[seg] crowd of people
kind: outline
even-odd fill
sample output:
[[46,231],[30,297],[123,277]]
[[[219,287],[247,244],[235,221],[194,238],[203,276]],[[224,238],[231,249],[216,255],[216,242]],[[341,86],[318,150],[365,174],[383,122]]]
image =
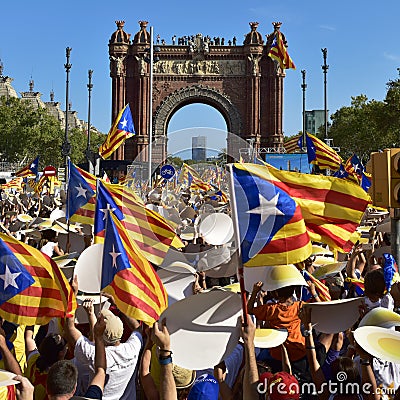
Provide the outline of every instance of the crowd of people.
[[[313,323],[313,307],[308,306],[322,300],[315,280],[307,279],[307,286],[294,285],[282,279],[275,290],[265,291],[263,281],[253,282],[253,288],[247,294],[247,311],[239,319],[240,339],[233,350],[216,365],[209,365],[209,369],[193,370],[174,364],[174,353],[177,349],[172,347],[168,319],[159,321],[151,327],[125,314],[118,309],[112,296],[105,294],[109,306],[96,315],[93,298],[87,296],[81,306],[86,312],[88,322],[82,323],[71,316],[63,320],[52,320],[47,326],[18,326],[5,320],[1,321],[0,338],[1,368],[12,373],[17,384],[1,387],[0,398],[45,400],[79,398],[115,400],[120,399],[183,399],[194,400],[241,399],[248,400],[266,398],[273,400],[323,399],[321,400],[400,398],[400,365],[372,355],[355,340],[353,333],[366,314],[379,307],[398,314],[400,307],[400,282],[394,278],[388,291],[384,254],[390,253],[390,232],[380,232],[388,214],[368,209],[360,226],[361,238],[349,253],[336,256],[323,244],[316,245],[312,256],[294,268],[300,277],[312,275],[324,265],[336,263],[335,270],[326,273],[318,282],[325,287],[331,300],[336,301],[357,297],[364,299],[358,320],[348,330],[324,334]],[[60,236],[67,234],[63,218],[50,218],[52,211],[62,209],[63,197],[48,196],[44,198],[22,194],[3,195],[0,230],[40,249],[51,258],[69,252],[60,243]],[[211,290],[224,290],[225,285],[238,281],[236,274],[217,278],[206,269],[199,268],[202,251],[215,247],[198,237],[196,221],[206,203],[217,212],[229,213],[229,205],[204,193],[191,196],[186,193],[180,197],[176,194],[174,201],[183,203],[181,209],[192,208],[193,212],[176,226],[186,247],[180,253],[189,255],[186,261],[196,268],[191,290],[186,296],[199,296]],[[257,347],[256,338],[257,329],[285,330],[287,337],[278,347]],[[89,247],[91,235],[84,226],[74,225],[75,233],[82,236],[83,248]],[[146,201],[158,207],[165,206],[161,191],[153,193]],[[75,297],[80,294],[77,276],[70,280]],[[346,384],[356,386],[361,390],[348,393]],[[216,334],[210,327],[210,343]],[[194,248],[200,254],[192,257]]]

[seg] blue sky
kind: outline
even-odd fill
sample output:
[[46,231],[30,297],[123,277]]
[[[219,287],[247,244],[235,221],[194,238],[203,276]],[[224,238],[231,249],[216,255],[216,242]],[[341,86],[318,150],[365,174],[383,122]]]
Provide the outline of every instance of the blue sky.
[[[154,31],[169,43],[173,35],[181,36],[199,33],[228,38],[237,37],[240,44],[248,30],[250,21],[259,21],[259,30],[264,36],[273,30],[272,21],[283,21],[282,31],[286,36],[289,46],[288,51],[297,67],[296,71],[288,70],[284,83],[284,131],[286,135],[296,134],[302,127],[302,112],[301,70],[307,70],[306,109],[323,109],[322,47],[328,48],[328,107],[331,112],[350,104],[351,96],[365,94],[369,99],[384,100],[388,80],[397,78],[400,65],[400,25],[398,19],[400,4],[399,0],[387,0],[381,3],[365,0],[327,2],[318,0],[294,0],[212,1],[208,0],[192,1],[115,2],[82,0],[76,1],[21,0],[4,2],[1,9],[2,19],[0,26],[0,57],[4,65],[4,74],[14,78],[13,86],[18,92],[27,90],[31,75],[35,82],[35,89],[43,94],[42,99],[48,102],[50,90],[54,90],[56,99],[65,109],[65,47],[71,47],[70,99],[81,120],[87,118],[87,70],[93,68],[92,124],[105,133],[110,128],[111,92],[111,81],[109,77],[108,42],[110,36],[116,28],[114,21],[118,19],[126,20],[125,31],[134,35],[139,29],[138,20],[148,20]],[[183,108],[171,120],[169,132],[194,126],[205,126],[224,129],[222,117],[214,109],[196,105]]]

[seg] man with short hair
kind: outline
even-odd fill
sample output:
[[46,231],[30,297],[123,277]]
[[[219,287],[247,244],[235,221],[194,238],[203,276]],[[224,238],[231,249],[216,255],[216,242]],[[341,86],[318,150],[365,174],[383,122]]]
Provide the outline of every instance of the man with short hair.
[[[136,369],[142,344],[142,337],[140,333],[135,330],[140,326],[137,320],[124,315],[124,319],[132,332],[128,339],[123,344],[121,341],[123,333],[123,324],[120,318],[108,310],[102,310],[106,326],[103,336],[107,363],[107,382],[104,388],[103,397],[106,400],[123,400],[127,399],[132,400],[136,400]],[[93,367],[95,352],[93,343],[83,335],[75,326],[74,318],[67,318],[67,322],[65,330],[70,342],[75,345],[75,358],[81,367],[89,373]],[[91,307],[85,310],[89,313],[89,322],[94,312],[93,304]],[[77,281],[75,276],[73,284],[75,294],[77,291]],[[111,295],[104,294],[114,306],[115,304]]]
[[[61,360],[53,364],[49,370],[47,380],[47,392],[49,400],[66,400],[72,398],[76,390],[78,377],[78,371],[76,367],[72,362],[65,360]],[[98,318],[93,330],[95,345],[95,374],[88,389],[84,395],[88,399],[102,399],[102,395],[105,383],[106,369],[106,360],[104,340],[103,336],[106,329],[106,323],[102,314]]]

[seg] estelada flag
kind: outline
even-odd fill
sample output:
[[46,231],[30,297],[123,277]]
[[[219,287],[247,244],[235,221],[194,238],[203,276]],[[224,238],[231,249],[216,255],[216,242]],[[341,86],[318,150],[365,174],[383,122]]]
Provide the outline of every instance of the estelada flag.
[[268,53],[268,56],[277,61],[280,65],[282,70],[287,69],[296,69],[295,65],[292,60],[287,51],[285,43],[283,37],[282,33],[278,30],[275,34],[271,47]]
[[158,213],[150,209],[146,208],[141,199],[130,189],[125,186],[114,184],[108,184],[100,181],[97,188],[94,229],[95,243],[104,243],[106,213],[110,212],[119,219],[131,238],[137,245],[146,258],[154,264],[159,265],[162,263],[171,246],[178,248],[183,247],[183,243],[177,235],[173,226],[162,216]]
[[4,234],[0,233],[0,316],[10,322],[26,325],[38,325],[47,324],[53,317],[64,318],[76,310],[76,301],[69,283],[55,262],[40,251],[13,238]]
[[102,291],[113,295],[117,307],[125,314],[151,325],[158,320],[160,315],[167,307],[168,297],[165,289],[160,279],[151,265],[143,255],[135,242],[131,240],[129,235],[122,223],[112,212],[107,212],[106,221],[106,231],[104,244],[101,286]]
[[132,116],[129,105],[128,103],[120,112],[110,130],[104,143],[100,146],[99,150],[99,154],[103,159],[107,159],[116,149],[123,144],[125,140],[135,135],[135,131]]
[[[241,193],[241,198],[236,200],[239,210],[239,225],[243,227],[238,231],[249,230],[252,234],[248,241],[253,257],[263,250],[262,242],[267,236],[272,244],[279,237],[282,242],[282,250],[287,246],[287,251],[294,250],[298,247],[303,250],[307,243],[299,221],[303,220],[310,240],[328,244],[331,249],[336,249],[342,252],[349,252],[354,245],[353,236],[371,199],[369,195],[359,186],[343,179],[326,176],[306,174],[295,172],[283,171],[253,164],[234,164],[234,174],[241,177],[238,181],[242,189],[238,192],[235,185],[236,199],[237,193]],[[302,210],[297,223],[289,233],[281,234],[280,228],[291,222],[296,213],[297,205]],[[296,240],[296,235],[300,235]]]
[[26,166],[21,169],[15,173],[15,176],[20,177],[26,177],[37,176],[38,172],[39,158],[39,156],[38,156],[31,162]]

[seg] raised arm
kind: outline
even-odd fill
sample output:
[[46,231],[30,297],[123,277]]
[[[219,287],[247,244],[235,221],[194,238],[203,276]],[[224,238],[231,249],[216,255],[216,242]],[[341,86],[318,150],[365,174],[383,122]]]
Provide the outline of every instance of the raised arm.
[[25,352],[27,357],[34,351],[37,349],[36,343],[34,339],[34,326],[27,326],[26,325],[24,334],[25,344]]
[[159,400],[159,393],[152,377],[150,373],[150,367],[153,343],[151,336],[152,336],[151,328],[147,328],[146,331],[147,336],[147,340],[143,351],[139,371],[140,379],[143,390],[147,400]]
[[254,306],[257,296],[261,289],[263,285],[264,284],[260,281],[254,284],[252,292],[247,304],[247,309],[249,314],[252,314],[253,312]]
[[[306,352],[311,374],[314,383],[315,383],[319,396],[320,400],[326,400],[329,398],[329,394],[326,385],[323,385],[325,378],[323,372],[319,363],[317,359],[315,345],[313,336],[312,332],[313,328],[311,321],[311,308],[304,305],[300,310],[300,317],[304,326],[304,332],[306,348]],[[325,388],[322,390],[320,389]]]
[[104,320],[104,315],[100,314],[94,326],[93,331],[95,346],[95,361],[94,359],[95,374],[91,382],[91,385],[95,385],[99,387],[103,391],[104,389],[107,363],[106,362],[106,355],[103,334],[106,328],[106,324]]
[[161,369],[160,386],[160,400],[177,400],[177,394],[175,381],[172,372],[172,353],[170,345],[170,338],[168,330],[166,326],[166,321],[164,318],[161,324],[161,331],[158,322],[155,322],[153,328],[153,340],[159,348],[159,361]]
[[[70,344],[70,345],[75,346],[76,343],[82,334],[75,326],[75,317],[73,316],[71,317],[67,317],[65,321],[65,326],[64,330],[67,340]],[[75,297],[78,292],[78,280],[76,275],[75,275],[71,283],[71,284]]]
[[245,366],[243,382],[243,399],[254,400],[259,399],[259,394],[257,390],[257,386],[259,382],[259,377],[254,347],[254,340],[256,327],[252,321],[251,317],[247,314],[247,326],[244,326],[244,320],[242,316],[242,322],[241,335],[243,339],[244,343],[245,361]]
[[15,357],[11,352],[7,346],[6,340],[5,333],[2,327],[0,327],[0,350],[4,363],[5,369],[17,375],[22,375],[22,372],[20,366]]

